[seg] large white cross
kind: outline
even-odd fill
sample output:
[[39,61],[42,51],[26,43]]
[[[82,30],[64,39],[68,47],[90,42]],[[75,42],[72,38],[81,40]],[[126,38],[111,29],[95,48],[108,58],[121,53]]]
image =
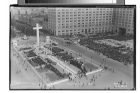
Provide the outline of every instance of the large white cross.
[[37,46],[39,46],[39,40],[40,42],[39,37],[39,30],[43,28],[42,27],[38,25],[40,24],[36,23],[36,27],[33,27],[34,30],[36,30],[37,38]]

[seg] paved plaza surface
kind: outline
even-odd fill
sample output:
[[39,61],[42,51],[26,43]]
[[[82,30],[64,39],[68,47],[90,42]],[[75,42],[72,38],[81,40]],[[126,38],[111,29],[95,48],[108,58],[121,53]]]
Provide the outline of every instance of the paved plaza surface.
[[10,60],[11,66],[11,81],[10,85],[11,89],[31,89],[40,88],[39,84],[40,82],[38,77],[31,71],[30,70],[29,68],[27,71],[25,67],[27,67],[22,65],[24,64],[20,63],[20,61],[15,52],[12,48],[11,51],[11,62]]
[[[99,55],[97,53],[86,48],[85,47],[74,44],[70,45],[71,46],[66,46],[63,39],[61,38],[55,37],[51,37],[51,39],[57,42],[59,47],[60,47],[67,50],[67,51],[71,51],[74,56],[79,57],[77,56],[79,53],[83,55],[82,56],[81,60],[85,60],[86,62],[96,64],[94,65],[100,66],[104,65],[110,68],[87,76],[80,79],[75,78],[77,79],[67,81],[62,83],[57,84],[50,87],[44,87],[44,86],[39,77],[33,72],[31,68],[28,67],[28,66],[24,66],[20,63],[21,61],[16,55],[16,54],[14,51],[14,49],[11,49],[11,88],[14,89],[14,88],[17,89],[133,89],[133,67],[131,66],[126,66],[118,62],[111,59],[106,58],[105,56]],[[30,40],[27,40],[19,43],[24,44],[26,43],[28,45],[33,44],[36,42],[35,38],[37,37],[30,37]],[[45,41],[45,39],[44,37],[40,37],[40,41]],[[120,87],[119,82],[123,82],[123,85],[121,86]],[[107,59],[106,60],[106,62],[103,61],[103,58]],[[29,69],[27,70],[26,71],[26,67]],[[92,54],[92,58],[91,56]]]
[[[79,45],[73,44],[69,45],[71,46],[66,46],[65,42],[64,44],[64,39],[60,38],[51,37],[53,38],[51,39],[57,40],[55,41],[59,42],[60,45],[66,48],[73,50],[78,53],[82,54],[84,58],[86,58],[91,62],[98,64],[98,65],[103,64],[113,69],[114,69],[115,73],[115,75],[113,75],[110,73],[110,75],[106,75],[109,74],[109,73],[106,73],[103,75],[107,76],[102,79],[105,81],[109,81],[114,79],[114,81],[116,81],[115,79],[119,79],[119,78],[121,79],[122,77],[122,80],[127,80],[127,82],[131,82],[127,85],[129,85],[129,87],[133,88],[133,67],[132,65],[128,66],[126,66],[123,64],[115,60],[110,59],[105,57],[106,56],[100,55],[99,55],[95,52],[84,47]],[[104,58],[106,61],[105,63],[103,60]],[[102,86],[102,83],[101,84]]]
[[[68,48],[75,51],[76,52],[81,54],[85,56],[86,57],[91,58],[96,61],[93,62],[96,62],[98,64],[105,64],[117,70],[118,71],[119,71],[131,77],[133,77],[133,67],[131,66],[129,67],[124,65],[119,62],[118,62],[115,60],[109,59],[104,56],[100,55],[99,55],[95,52],[93,50],[89,50],[89,49],[82,46],[73,44],[69,46],[66,46],[64,42],[64,39],[60,38],[56,38],[52,37],[52,39],[57,40],[55,41],[60,42],[58,43],[64,47]],[[105,58],[106,62],[103,61],[103,58]]]
[[135,6],[127,7],[129,6],[123,7],[119,6],[115,7],[111,7],[77,8],[68,8],[59,7],[61,8],[35,7],[15,7],[11,6],[10,11],[11,15],[10,16],[10,53],[10,82],[10,89],[46,89],[50,89],[83,90],[117,90],[121,89],[126,90],[135,90],[136,86],[135,83],[135,49],[134,45],[135,41],[135,37],[134,33],[135,29],[135,16]]

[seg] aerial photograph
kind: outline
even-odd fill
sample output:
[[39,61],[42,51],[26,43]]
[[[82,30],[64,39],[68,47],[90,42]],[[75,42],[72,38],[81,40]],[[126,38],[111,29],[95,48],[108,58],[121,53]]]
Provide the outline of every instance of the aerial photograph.
[[10,6],[10,43],[9,79],[10,79],[9,84],[10,88],[15,90],[22,89],[54,90],[135,90],[135,25],[135,6],[119,7],[80,7],[22,7]]

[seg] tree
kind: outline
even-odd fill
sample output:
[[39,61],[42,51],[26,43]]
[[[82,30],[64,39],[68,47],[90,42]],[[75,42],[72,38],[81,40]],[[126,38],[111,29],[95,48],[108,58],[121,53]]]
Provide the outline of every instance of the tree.
[[126,35],[126,29],[124,28],[119,28],[119,35],[122,36]]

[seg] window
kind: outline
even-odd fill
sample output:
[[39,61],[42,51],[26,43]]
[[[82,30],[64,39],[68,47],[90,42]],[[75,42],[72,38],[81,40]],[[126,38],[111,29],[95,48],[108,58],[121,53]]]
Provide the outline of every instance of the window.
[[58,21],[59,25],[61,22],[62,21]]
[[63,18],[65,15],[62,15]]
[[69,26],[66,26],[67,29]]
[[60,17],[60,15],[57,16]]
[[60,18],[57,19],[60,20]]
[[70,26],[71,29],[73,26]]
[[65,26],[62,26],[62,28],[65,28]]

